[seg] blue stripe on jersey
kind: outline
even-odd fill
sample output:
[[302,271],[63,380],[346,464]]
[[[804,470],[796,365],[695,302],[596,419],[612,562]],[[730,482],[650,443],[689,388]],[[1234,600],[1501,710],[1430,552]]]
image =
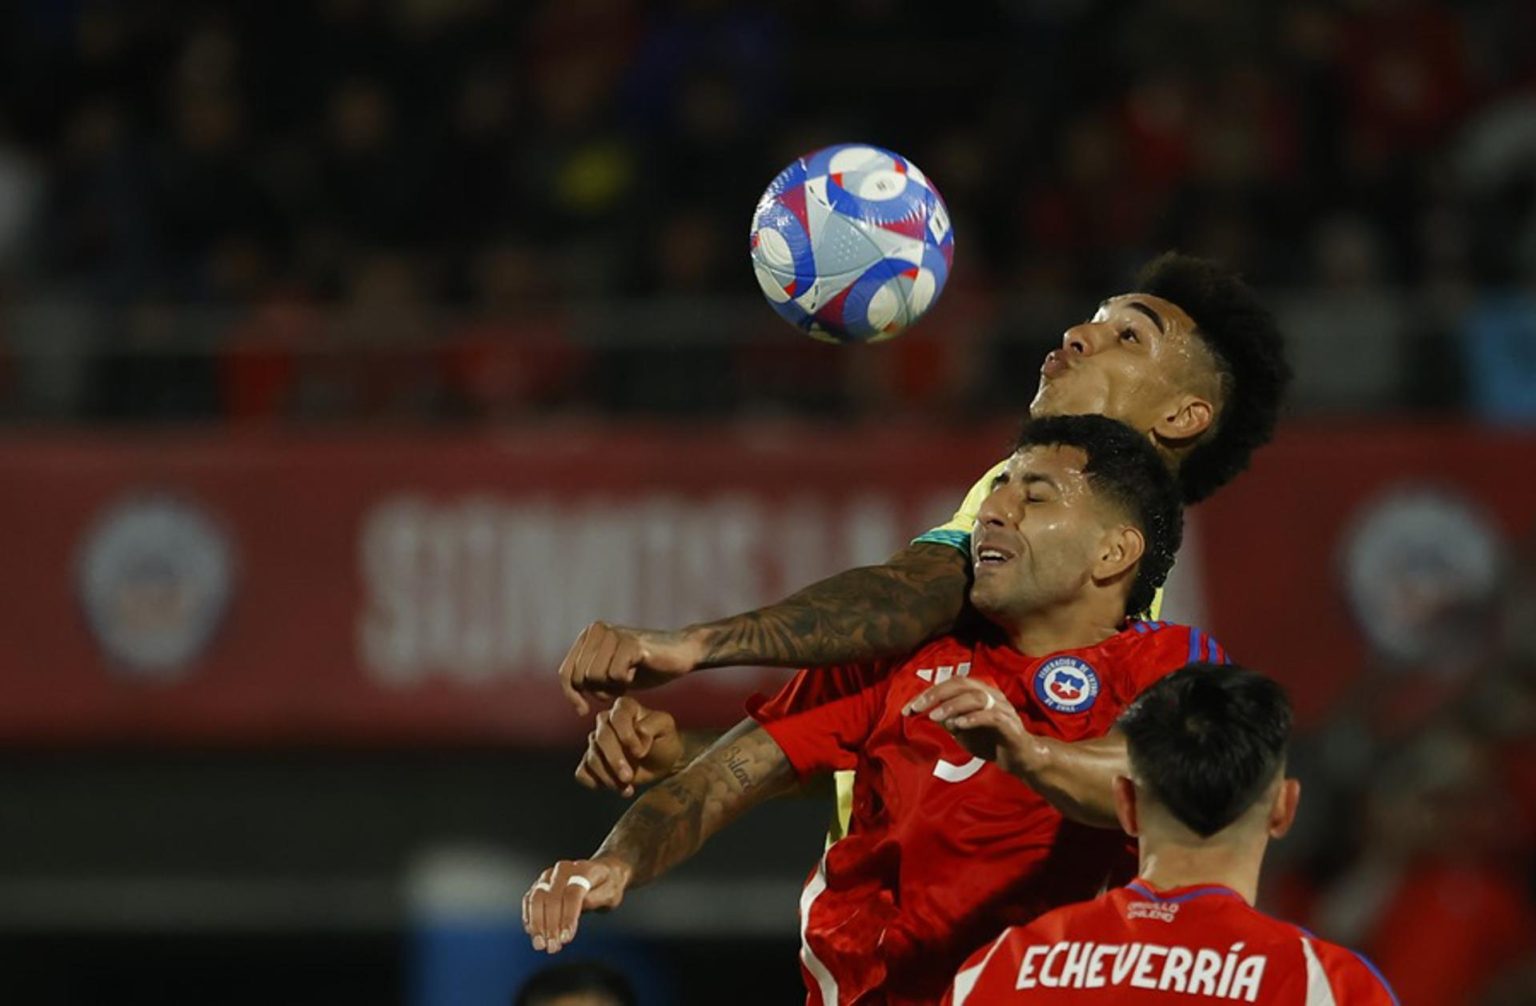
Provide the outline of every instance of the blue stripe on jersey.
[[1181,903],[1200,897],[1212,895],[1235,896],[1236,892],[1224,886],[1209,886],[1192,889],[1176,896],[1170,897],[1158,894],[1145,886],[1139,881],[1134,881],[1126,886],[1131,890],[1151,900],[1163,903]]
[[1138,634],[1146,635],[1150,631],[1147,623],[1139,620],[1132,623],[1132,626]]
[[1207,636],[1207,658],[1210,663],[1219,663],[1218,652],[1218,645],[1216,641],[1213,637]]
[[1193,664],[1199,662],[1201,658],[1202,640],[1203,635],[1202,630],[1195,628],[1190,628],[1189,649],[1187,663]]
[[1364,955],[1351,949],[1349,952],[1353,954],[1371,973],[1378,981],[1386,992],[1394,1006],[1401,1006],[1394,990],[1373,962]]
[[926,543],[941,544],[955,548],[969,556],[971,551],[971,534],[967,532],[941,528],[928,531],[912,540],[912,544]]

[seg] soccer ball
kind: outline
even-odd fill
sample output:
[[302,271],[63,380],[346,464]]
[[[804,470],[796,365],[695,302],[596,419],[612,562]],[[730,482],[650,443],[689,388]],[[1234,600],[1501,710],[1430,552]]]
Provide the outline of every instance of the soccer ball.
[[766,297],[780,315],[812,336],[835,343],[874,342],[892,337],[917,320],[936,301],[945,284],[953,258],[953,234],[947,209],[937,190],[917,166],[891,151],[864,144],[839,144],[805,155],[788,166],[773,180],[758,203],[752,222],[750,244],[755,275]]

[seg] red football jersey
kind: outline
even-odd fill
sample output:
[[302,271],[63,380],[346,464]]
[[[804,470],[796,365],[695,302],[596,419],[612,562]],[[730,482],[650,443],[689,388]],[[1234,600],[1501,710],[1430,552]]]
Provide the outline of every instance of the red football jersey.
[[1160,891],[1139,880],[1088,902],[1053,911],[1026,925],[1007,930],[990,945],[977,951],[955,978],[944,1006],[1143,1004],[1181,1004],[1193,1002],[1237,1002],[1295,1006],[1397,1006],[1395,995],[1376,969],[1362,957],[1253,909],[1237,892],[1223,886],[1199,886]]
[[991,764],[971,757],[944,729],[925,716],[904,716],[901,708],[932,685],[956,675],[987,679],[1005,694],[1033,733],[1071,741],[1103,736],[1128,704],[1150,683],[1195,659],[1225,660],[1225,652],[1202,631],[1163,623],[1138,622],[1095,646],[1037,657],[1024,656],[1002,642],[943,637],[904,661],[879,666],[800,673],[774,700],[750,707],[802,777],[833,770],[856,769],[850,833],[829,847],[801,896],[802,962],[811,1005],[936,1003],[964,957],[1007,926],[1091,896],[1134,875],[1135,861],[1130,840],[1120,832],[1069,823],[1034,790]]

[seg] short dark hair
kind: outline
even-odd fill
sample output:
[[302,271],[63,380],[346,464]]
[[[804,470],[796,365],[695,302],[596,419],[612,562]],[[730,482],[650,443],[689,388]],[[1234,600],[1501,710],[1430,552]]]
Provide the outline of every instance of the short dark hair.
[[1093,491],[1108,496],[1143,534],[1145,546],[1126,605],[1126,616],[1140,615],[1148,610],[1158,588],[1165,582],[1182,540],[1183,518],[1177,484],[1147,438],[1124,423],[1099,415],[1065,415],[1026,420],[1015,446],[1015,451],[1035,446],[1068,446],[1082,449],[1088,457],[1084,472]]
[[1261,305],[1255,293],[1238,274],[1208,259],[1167,252],[1149,263],[1136,279],[1136,290],[1173,302],[1194,320],[1195,333],[1215,360],[1223,400],[1212,428],[1180,463],[1178,476],[1185,503],[1203,500],[1248,467],[1253,451],[1271,440],[1282,400],[1292,376],[1281,334],[1273,314]]
[[1210,837],[1236,821],[1258,800],[1284,763],[1293,715],[1284,689],[1272,679],[1239,666],[1193,663],[1163,678],[1144,691],[1120,717],[1117,726],[1126,736],[1131,767],[1152,796],[1199,836]]
[[636,994],[627,979],[617,971],[600,963],[589,961],[580,961],[547,968],[536,973],[522,986],[514,1001],[514,1006],[542,1006],[564,996],[581,993],[596,993],[609,996],[618,1006],[637,1006]]

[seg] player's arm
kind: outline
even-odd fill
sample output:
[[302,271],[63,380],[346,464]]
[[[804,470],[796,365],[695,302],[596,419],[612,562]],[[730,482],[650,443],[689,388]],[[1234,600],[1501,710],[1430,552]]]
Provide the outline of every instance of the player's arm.
[[[587,748],[574,774],[576,782],[590,789],[608,789],[628,798],[635,796],[638,789],[679,773],[720,740],[724,732],[712,730],[679,730],[673,717],[664,711],[648,709],[632,698],[620,697],[610,709],[599,713],[588,739]],[[818,775],[802,782],[794,791],[798,795],[821,797],[832,792],[830,777]]]
[[907,715],[926,715],[947,728],[973,755],[992,761],[1033,788],[1068,819],[1094,827],[1119,828],[1113,801],[1113,779],[1130,773],[1125,737],[1114,730],[1102,737],[1072,742],[1031,734],[1005,696],[992,685],[968,678],[953,678],[924,692],[905,707]]
[[590,710],[584,693],[606,698],[637,688],[653,687],[697,669],[737,665],[814,667],[875,660],[906,653],[953,626],[964,606],[970,575],[969,556],[955,544],[918,540],[883,564],[849,570],[809,586],[775,605],[672,632],[620,627],[597,621],[583,630],[559,669],[562,687],[580,714]]
[[617,907],[629,889],[650,882],[693,855],[715,833],[749,809],[794,785],[797,776],[784,752],[764,728],[749,718],[736,726],[685,769],[646,792],[623,815],[596,852],[588,859],[558,862],[542,873],[523,899],[523,922],[535,948],[555,953],[574,938],[582,912]]

